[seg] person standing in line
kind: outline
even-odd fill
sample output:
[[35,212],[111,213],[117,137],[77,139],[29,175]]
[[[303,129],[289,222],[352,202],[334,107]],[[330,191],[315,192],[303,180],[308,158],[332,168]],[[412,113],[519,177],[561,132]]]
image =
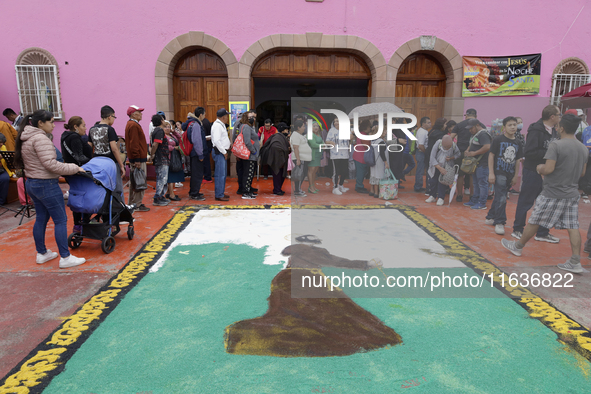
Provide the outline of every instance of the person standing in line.
[[344,187],[344,182],[348,177],[349,150],[350,142],[354,134],[350,134],[349,139],[340,139],[339,132],[339,122],[338,118],[335,118],[327,135],[325,143],[326,144],[331,146],[330,153],[330,158],[333,164],[333,189],[332,194],[341,195],[350,190]]
[[[360,148],[355,149],[355,145],[352,154],[355,166],[355,179],[356,177],[355,192],[363,194],[371,192],[364,187],[364,181],[365,177],[369,170],[369,166],[365,163],[364,156],[364,150]],[[359,128],[359,132],[363,135],[368,135],[371,130],[371,124],[369,120],[365,119],[360,123]],[[356,141],[356,145],[365,145],[369,146],[371,141],[357,137],[355,141]]]
[[252,187],[252,182],[254,178],[258,158],[260,151],[260,146],[259,139],[254,127],[256,114],[252,111],[242,114],[240,131],[243,135],[244,142],[250,153],[248,160],[245,160],[244,166],[243,182],[244,192],[241,197],[244,199],[255,199],[256,195]]
[[461,154],[458,148],[449,135],[444,135],[442,139],[435,141],[430,156],[430,164],[428,170],[431,180],[431,184],[429,188],[430,192],[430,196],[425,202],[430,203],[436,201],[436,206],[443,206],[446,193],[447,186],[439,182],[439,177],[441,174],[446,175],[447,173],[446,164],[451,161],[453,163]]
[[[147,159],[148,149],[144,132],[139,122],[142,120],[142,112],[145,109],[131,104],[126,113],[129,119],[126,125],[125,132],[125,136],[128,159],[131,165],[131,173],[137,169],[141,169],[146,175],[147,171]],[[129,197],[128,201],[129,205],[135,205],[135,212],[146,212],[151,209],[147,207],[142,202],[144,196],[145,190],[136,190],[133,182],[130,182]],[[133,176],[130,173],[130,178]]]
[[322,131],[320,126],[317,122],[313,122],[312,129],[313,133],[312,138],[307,141],[312,151],[312,159],[308,165],[308,177],[309,185],[308,192],[311,193],[316,194],[320,191],[316,188],[315,183],[317,174],[323,154],[323,153],[320,149],[321,145],[325,142],[322,139],[321,133]]
[[[244,160],[240,159],[241,158],[236,157],[236,163],[235,167],[237,176],[238,189],[236,194],[240,195],[244,194],[244,187],[243,183],[244,171]],[[238,112],[237,115],[237,121],[233,124],[232,141],[233,143],[235,141],[240,132],[242,113]]]
[[35,206],[36,216],[33,233],[37,253],[36,264],[43,264],[58,257],[58,254],[46,248],[45,239],[46,230],[49,219],[53,219],[55,239],[58,246],[60,258],[59,268],[71,268],[85,263],[86,259],[76,257],[70,254],[68,246],[67,217],[63,196],[59,184],[59,175],[73,175],[79,172],[86,172],[79,166],[72,163],[61,163],[56,160],[55,148],[46,134],[51,134],[54,128],[54,118],[52,113],[44,110],[38,110],[27,116],[22,120],[16,140],[15,153],[15,165],[19,168],[24,168],[27,177],[26,189]]
[[575,133],[582,119],[571,114],[565,114],[559,122],[557,127],[560,138],[549,143],[544,159],[546,163],[541,163],[536,166],[536,172],[543,177],[543,190],[536,199],[534,210],[525,229],[519,240],[513,240],[501,239],[501,245],[517,256],[521,256],[523,249],[529,240],[535,236],[539,227],[543,226],[547,228],[567,229],[571,246],[572,254],[569,260],[562,264],[557,264],[558,268],[575,273],[583,273],[580,260],[581,238],[579,230],[578,213],[578,205],[580,197],[578,190],[578,179],[585,174],[589,153],[587,148],[575,138]]
[[369,178],[370,189],[369,196],[372,197],[379,198],[379,182],[385,178],[385,170],[390,168],[388,153],[386,150],[387,146],[383,139],[386,134],[386,129],[384,128],[382,135],[371,143],[374,149],[374,158],[375,164],[370,167],[370,180]]
[[422,192],[426,190],[423,186],[423,176],[425,173],[426,151],[428,147],[428,131],[431,127],[431,121],[429,117],[423,117],[420,121],[420,127],[417,131],[416,136],[417,140],[416,142],[417,146],[416,153],[416,171],[414,189],[415,192]]
[[188,139],[193,144],[193,148],[190,154],[191,168],[190,190],[189,195],[191,199],[199,201],[204,201],[205,199],[204,195],[200,191],[203,179],[204,161],[208,156],[206,140],[205,134],[202,127],[202,122],[205,117],[205,109],[202,107],[196,107],[194,113],[190,113],[187,120],[182,126],[186,131]]
[[115,112],[113,108],[107,105],[101,108],[101,122],[100,122],[89,129],[89,143],[94,149],[94,156],[101,156],[110,158],[115,163],[118,165],[120,174],[116,179],[116,185],[115,192],[123,195],[123,190],[122,177],[125,173],[125,169],[120,153],[119,155],[118,138],[115,130],[112,126],[116,119]]
[[[474,108],[469,108],[464,115],[465,119],[457,124],[454,128],[451,134],[452,139],[456,139],[458,147],[462,155],[454,163],[460,167],[466,151],[470,145],[471,133],[466,127],[469,121],[477,118],[477,112]],[[460,170],[457,183],[457,188],[458,194],[456,198],[456,202],[463,202],[463,194],[469,194],[470,188],[470,175],[465,173]]]
[[[266,143],[270,136],[278,132],[276,127],[272,125],[271,119],[266,119],[263,126],[260,127],[258,131],[258,135],[261,143],[261,147]],[[262,166],[262,171],[264,175],[264,179],[267,180],[268,178],[268,172],[269,166],[267,165]]]
[[465,157],[477,157],[478,163],[472,178],[474,186],[474,192],[471,197],[470,201],[463,204],[473,209],[478,209],[482,210],[486,209],[486,203],[488,195],[488,181],[489,175],[488,158],[491,142],[491,137],[487,130],[481,122],[474,118],[469,120],[465,129],[469,130],[473,137],[467,150],[464,154]]
[[202,121],[202,129],[204,133],[206,141],[207,149],[207,153],[205,158],[203,162],[203,179],[202,183],[208,184],[213,182],[212,176],[211,159],[213,146],[211,140],[211,133],[212,123],[205,117]]
[[510,187],[516,183],[517,174],[516,170],[523,157],[523,149],[515,136],[517,129],[517,118],[510,116],[503,119],[503,129],[504,133],[495,137],[492,142],[489,157],[489,183],[494,185],[494,199],[490,209],[486,217],[485,224],[495,226],[495,233],[501,235],[505,234],[504,227],[506,223],[506,206],[507,194]]
[[225,194],[225,185],[227,173],[227,166],[228,152],[231,144],[228,135],[226,124],[229,118],[229,114],[224,107],[216,112],[217,118],[211,128],[211,141],[213,149],[212,153],[215,165],[215,171],[214,175],[215,181],[215,200],[220,201],[229,201],[229,195]]
[[[561,114],[559,108],[554,105],[548,105],[543,109],[541,119],[529,126],[524,152],[524,160],[522,176],[522,185],[518,200],[513,227],[513,231],[511,236],[517,239],[521,238],[526,223],[527,213],[533,205],[543,188],[543,180],[541,174],[537,173],[536,169],[538,165],[543,163],[549,144],[554,140],[560,137],[554,128],[559,122],[561,118]],[[538,229],[534,239],[538,241],[543,241],[551,243],[558,243],[559,239],[549,233],[549,229],[542,225]]]
[[[64,126],[65,130],[61,137],[60,143],[63,154],[63,159],[65,163],[73,163],[79,166],[86,164],[92,157],[92,147],[87,143],[83,142],[82,137],[86,132],[86,123],[80,116],[74,116],[69,119],[68,123]],[[82,224],[90,222],[90,215],[84,214],[78,212],[72,211],[74,222],[73,232],[80,233],[82,229]]]
[[149,160],[154,164],[157,180],[155,194],[153,200],[153,206],[167,206],[170,202],[170,200],[164,197],[167,189],[168,180],[169,160],[168,139],[162,127],[164,120],[161,115],[156,114],[152,116],[151,122],[154,126],[151,143],[151,148]]
[[[182,162],[183,156],[180,149],[181,135],[177,131],[173,129],[174,121],[165,121],[163,126],[168,142],[168,148],[170,160],[172,160],[173,151],[177,151],[180,156]],[[168,187],[167,185],[168,192],[164,197],[172,201],[180,201],[181,199],[174,191],[174,187],[180,183],[180,187],[184,186],[181,184],[184,180],[184,171],[181,167],[181,170],[176,172],[171,171],[172,167],[169,165],[168,182]]]
[[[305,135],[306,131],[306,126],[303,120],[299,119],[294,122],[294,129],[295,129],[290,138],[290,144],[292,151],[292,158],[294,162],[294,166],[302,166],[302,179],[294,181],[294,196],[299,197],[304,197],[308,196],[302,191],[301,185],[307,172],[307,166],[312,158],[312,151],[308,143],[308,141]],[[295,167],[291,172],[295,171]]]
[[431,158],[431,152],[435,142],[443,138],[444,135],[446,135],[445,125],[448,119],[445,118],[438,118],[433,125],[429,131],[428,138],[427,146],[425,152],[426,183],[426,194],[432,195],[430,188],[434,184],[431,180],[431,176],[429,170]]
[[283,196],[285,193],[282,189],[286,173],[286,167],[290,150],[289,141],[287,137],[287,126],[284,122],[280,122],[277,126],[278,133],[273,134],[261,148],[260,156],[261,158],[261,163],[268,165],[271,169],[273,176],[273,195]]

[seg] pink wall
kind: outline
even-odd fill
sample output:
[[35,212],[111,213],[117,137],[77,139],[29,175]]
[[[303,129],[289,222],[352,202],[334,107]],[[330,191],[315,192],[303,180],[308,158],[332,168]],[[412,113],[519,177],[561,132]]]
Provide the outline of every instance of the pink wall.
[[[540,96],[549,96],[552,71],[562,58],[576,56],[591,64],[591,47],[587,44],[591,33],[591,6],[585,6],[587,0],[565,0],[559,3],[528,0],[518,2],[503,0],[492,2],[457,0],[453,2],[414,0],[375,0],[371,2],[358,0],[326,0],[322,3],[310,3],[303,0],[252,0],[247,3],[227,0],[209,1],[178,1],[174,3],[144,0],[105,0],[101,2],[21,0],[3,3],[2,38],[4,43],[0,60],[0,108],[10,107],[19,110],[14,64],[20,52],[30,47],[41,47],[51,52],[59,64],[63,108],[67,117],[80,114],[90,124],[99,119],[99,108],[106,103],[114,107],[118,116],[114,126],[122,135],[126,120],[125,111],[130,104],[146,107],[146,115],[156,113],[154,77],[156,61],[164,46],[173,38],[190,31],[202,31],[223,41],[233,52],[238,59],[252,43],[270,34],[318,32],[329,34],[348,34],[363,37],[376,45],[388,62],[393,53],[404,43],[421,35],[434,35],[449,42],[462,55],[497,56],[542,53],[542,79]],[[145,116],[142,123],[146,129],[150,118]],[[55,134],[61,134],[62,126],[58,124]]]

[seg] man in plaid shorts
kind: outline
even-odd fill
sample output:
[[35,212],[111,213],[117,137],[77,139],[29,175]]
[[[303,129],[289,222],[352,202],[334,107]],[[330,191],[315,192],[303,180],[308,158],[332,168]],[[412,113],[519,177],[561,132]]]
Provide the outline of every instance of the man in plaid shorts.
[[540,225],[548,228],[567,229],[572,249],[572,257],[563,264],[559,264],[558,268],[576,273],[583,272],[580,260],[581,238],[579,230],[578,213],[578,204],[579,200],[578,185],[579,178],[585,174],[586,164],[589,154],[587,148],[575,138],[575,133],[582,119],[571,114],[566,114],[561,119],[557,130],[560,134],[561,139],[552,141],[549,145],[545,156],[546,164],[539,164],[536,169],[538,173],[543,176],[543,190],[536,200],[534,210],[520,240],[516,241],[501,240],[502,245],[516,256],[521,256],[523,248],[526,244],[536,233]]

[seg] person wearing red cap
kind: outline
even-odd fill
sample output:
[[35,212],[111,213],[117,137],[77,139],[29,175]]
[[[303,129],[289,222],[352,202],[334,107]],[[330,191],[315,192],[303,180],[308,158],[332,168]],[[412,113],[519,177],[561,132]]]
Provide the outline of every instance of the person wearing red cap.
[[[147,150],[147,146],[145,134],[139,122],[142,120],[142,112],[144,109],[132,104],[127,110],[127,114],[130,118],[126,125],[125,136],[128,159],[131,164],[131,171],[138,169],[142,169],[146,174]],[[136,190],[133,183],[131,181],[129,195],[129,205],[135,204],[136,208],[135,211],[143,212],[151,210],[146,206],[142,202],[144,194],[144,190]]]

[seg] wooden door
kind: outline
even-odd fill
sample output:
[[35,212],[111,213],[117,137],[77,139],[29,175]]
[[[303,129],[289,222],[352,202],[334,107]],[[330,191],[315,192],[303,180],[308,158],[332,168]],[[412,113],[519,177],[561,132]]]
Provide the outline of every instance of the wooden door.
[[396,92],[396,105],[402,109],[415,115],[419,121],[424,116],[430,117],[432,122],[443,115],[445,91],[445,83],[446,79],[444,71],[441,65],[437,60],[430,56],[425,54],[413,54],[406,59],[401,66],[397,75]]
[[211,121],[215,120],[217,110],[224,108],[228,109],[228,79],[225,64],[221,58],[214,53],[204,50],[198,50],[189,53],[181,58],[176,65],[173,80],[175,120],[186,120],[188,112],[193,112],[198,105],[205,108],[207,118]]

